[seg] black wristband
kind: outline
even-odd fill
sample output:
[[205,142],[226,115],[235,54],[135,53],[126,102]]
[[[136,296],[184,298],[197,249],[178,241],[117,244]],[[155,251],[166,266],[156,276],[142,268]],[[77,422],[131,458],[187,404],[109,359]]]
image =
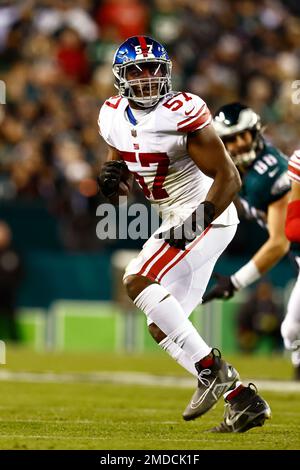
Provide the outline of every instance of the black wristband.
[[204,205],[204,229],[205,229],[211,224],[215,217],[215,206],[212,202],[208,201],[205,201],[200,204]]

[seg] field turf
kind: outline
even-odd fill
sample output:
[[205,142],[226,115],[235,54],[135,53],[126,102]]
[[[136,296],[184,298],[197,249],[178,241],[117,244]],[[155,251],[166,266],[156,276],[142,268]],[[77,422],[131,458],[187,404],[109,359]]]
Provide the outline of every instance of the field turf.
[[[6,366],[0,366],[0,373],[7,371],[40,373],[53,372],[62,376],[56,375],[50,383],[35,378],[24,380],[20,377],[0,381],[1,398],[0,431],[0,449],[7,449],[140,449],[175,450],[184,449],[202,450],[227,449],[300,449],[300,392],[285,392],[283,383],[282,392],[261,392],[272,408],[273,418],[262,428],[256,428],[244,434],[217,435],[203,432],[221,421],[223,412],[222,399],[216,408],[200,419],[193,422],[183,422],[181,414],[191,396],[193,389],[152,385],[139,385],[85,382],[80,379],[65,383],[64,373],[86,373],[100,371],[132,371],[149,374],[189,377],[163,353],[145,355],[73,354],[34,353],[29,350],[9,347]],[[244,377],[283,380],[291,378],[291,369],[287,357],[248,357],[238,356],[231,359]]]

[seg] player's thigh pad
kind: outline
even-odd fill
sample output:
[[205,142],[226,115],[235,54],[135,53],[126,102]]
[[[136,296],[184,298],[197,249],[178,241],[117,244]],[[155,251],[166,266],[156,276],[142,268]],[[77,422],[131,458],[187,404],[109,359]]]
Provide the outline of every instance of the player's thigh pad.
[[144,276],[155,282],[159,282],[182,303],[193,289],[197,289],[197,303],[201,302],[202,296],[206,288],[214,266],[218,258],[225,249],[232,239],[236,231],[237,225],[227,226],[220,226],[212,225],[205,230],[201,235],[187,246],[185,251],[171,247],[164,240],[158,240],[152,236],[144,245],[142,250],[137,257],[130,262],[125,271],[124,278],[134,274]]

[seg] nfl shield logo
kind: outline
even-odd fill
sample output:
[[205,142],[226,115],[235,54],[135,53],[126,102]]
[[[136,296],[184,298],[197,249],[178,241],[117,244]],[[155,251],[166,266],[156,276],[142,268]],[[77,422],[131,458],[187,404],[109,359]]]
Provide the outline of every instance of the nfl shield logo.
[[131,130],[131,134],[133,137],[137,137],[137,133],[135,129],[133,129]]

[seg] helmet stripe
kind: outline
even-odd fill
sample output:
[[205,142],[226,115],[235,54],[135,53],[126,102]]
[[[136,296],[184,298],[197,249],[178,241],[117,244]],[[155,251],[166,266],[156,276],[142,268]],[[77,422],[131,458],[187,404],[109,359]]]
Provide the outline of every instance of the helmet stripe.
[[146,41],[144,36],[138,36],[138,38],[142,51],[144,57],[147,57],[148,55],[148,49]]

